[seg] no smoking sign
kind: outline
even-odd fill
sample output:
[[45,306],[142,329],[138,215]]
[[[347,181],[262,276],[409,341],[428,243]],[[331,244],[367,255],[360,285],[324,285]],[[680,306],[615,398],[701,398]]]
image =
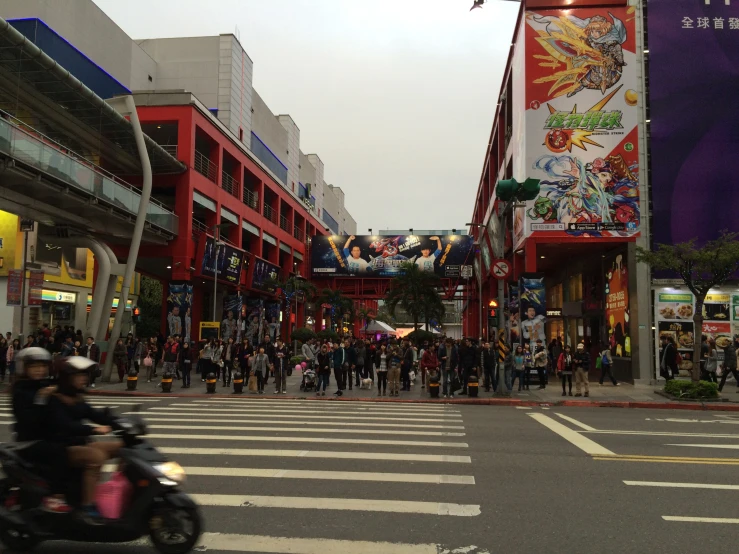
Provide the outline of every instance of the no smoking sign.
[[493,276],[497,279],[506,279],[510,275],[511,269],[509,264],[506,260],[498,259],[493,262],[492,267]]

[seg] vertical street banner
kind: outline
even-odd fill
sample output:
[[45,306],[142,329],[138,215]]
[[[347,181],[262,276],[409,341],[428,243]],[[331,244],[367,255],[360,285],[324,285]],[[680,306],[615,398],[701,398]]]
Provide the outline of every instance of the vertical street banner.
[[7,291],[7,299],[6,306],[21,306],[22,302],[22,287],[23,271],[12,269],[8,270]]
[[736,160],[739,149],[739,135],[736,131],[736,123],[739,119],[739,96],[736,92],[739,78],[739,0],[711,0],[650,0],[648,21],[650,109],[650,152],[651,158],[650,193],[653,211],[651,228],[654,243],[672,244],[696,238],[699,244],[717,237],[721,230],[739,231],[739,219],[730,207],[739,205],[739,189],[736,185]]
[[515,347],[516,344],[520,344],[520,306],[519,299],[520,295],[519,284],[517,283],[509,285],[508,306],[508,313],[507,330],[510,344]]
[[611,260],[606,267],[605,282],[605,314],[608,345],[612,354],[619,357],[631,357],[630,321],[629,312],[628,270],[623,255],[618,254],[615,259]]
[[521,328],[523,343],[529,343],[533,350],[537,340],[541,340],[546,346],[546,331],[545,327],[546,319],[546,292],[544,282],[544,276],[541,274],[526,274],[521,277],[519,283],[519,297],[521,320]]
[[29,282],[28,306],[40,306],[42,303],[42,294],[45,272],[38,270],[32,270],[28,272],[30,273]]
[[193,287],[191,283],[187,282],[178,282],[174,281],[169,283],[167,298],[167,336],[180,335],[185,341],[189,341],[193,340],[192,329],[192,320],[191,311],[193,295]]
[[249,298],[245,301],[243,310],[245,322],[245,330],[246,336],[249,340],[251,344],[255,349],[263,336],[262,329],[262,324],[264,309],[264,301],[260,299]]
[[223,341],[227,341],[231,337],[234,341],[239,342],[241,337],[241,327],[240,322],[242,311],[243,297],[239,295],[225,296],[223,302],[223,312],[221,326],[221,331],[220,335]]
[[521,211],[516,231],[516,243],[532,234],[549,237],[575,236],[586,238],[635,236],[638,232],[641,214],[639,196],[638,121],[634,7],[606,7],[528,11],[525,15],[526,174],[513,176],[521,180],[528,177],[540,179],[541,193]]

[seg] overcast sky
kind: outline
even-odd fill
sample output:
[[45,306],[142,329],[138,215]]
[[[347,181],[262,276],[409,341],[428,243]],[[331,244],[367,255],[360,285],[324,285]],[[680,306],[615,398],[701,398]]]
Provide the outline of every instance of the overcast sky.
[[254,86],[275,114],[289,113],[301,130],[301,151],[318,154],[325,163],[325,182],[343,187],[347,207],[358,223],[358,233],[387,228],[437,229],[458,227],[469,221],[519,6],[517,2],[489,0],[482,10],[469,11],[471,0],[94,0],[120,27],[135,39],[232,33],[238,27],[240,40],[254,62]]

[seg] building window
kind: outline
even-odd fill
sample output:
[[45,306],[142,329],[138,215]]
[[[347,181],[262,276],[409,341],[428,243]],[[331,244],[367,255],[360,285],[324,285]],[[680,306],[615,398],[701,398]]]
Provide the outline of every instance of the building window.
[[339,234],[339,227],[338,223],[328,212],[324,210],[323,213],[322,219],[326,224],[328,228],[334,232],[334,234]]

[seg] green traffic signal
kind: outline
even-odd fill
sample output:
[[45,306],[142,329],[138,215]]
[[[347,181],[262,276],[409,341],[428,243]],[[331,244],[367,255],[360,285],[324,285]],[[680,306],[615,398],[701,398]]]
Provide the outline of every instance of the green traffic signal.
[[498,199],[507,202],[513,200],[517,195],[521,186],[514,178],[504,180],[499,180],[496,187],[496,195]]
[[527,201],[536,199],[540,192],[540,179],[528,178],[521,184],[521,190],[519,196],[519,200]]

